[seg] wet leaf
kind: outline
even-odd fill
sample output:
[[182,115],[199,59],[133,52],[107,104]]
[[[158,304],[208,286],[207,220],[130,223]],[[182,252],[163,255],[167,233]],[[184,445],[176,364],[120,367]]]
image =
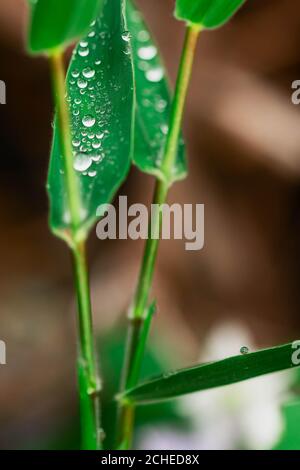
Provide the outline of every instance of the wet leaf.
[[[78,230],[83,238],[98,218],[96,212],[99,205],[109,203],[126,176],[131,162],[133,114],[133,79],[131,59],[125,19],[123,15],[123,0],[106,0],[104,7],[88,34],[78,45],[74,52],[67,75],[68,97],[72,126],[72,140],[74,160],[74,170],[78,178],[81,202],[81,222]],[[50,223],[52,230],[59,236],[67,240],[71,227],[64,173],[64,162],[62,156],[58,124],[55,124],[54,136],[48,180],[48,191],[50,199]]]
[[204,29],[213,29],[223,25],[228,21],[245,2],[247,0],[176,0],[176,12],[175,14],[178,19],[187,21],[187,22],[200,25]]
[[[166,179],[165,175],[161,172],[161,160],[167,136],[171,102],[171,95],[165,69],[157,47],[139,11],[137,10],[132,1],[127,1],[127,18],[128,28],[131,34],[131,40],[134,64],[136,95],[136,116],[134,162],[140,170],[146,173],[154,175],[161,179]],[[174,167],[172,181],[183,179],[187,173],[187,165],[185,155],[185,150],[182,138],[181,140],[176,163]]]
[[[172,399],[187,394],[201,391],[235,383],[270,373],[284,370],[299,366],[299,353],[300,341],[247,354],[243,354],[219,361],[200,365],[168,373],[162,376],[140,385],[124,393],[119,399],[136,404],[145,404]],[[297,356],[293,361],[293,354]]]

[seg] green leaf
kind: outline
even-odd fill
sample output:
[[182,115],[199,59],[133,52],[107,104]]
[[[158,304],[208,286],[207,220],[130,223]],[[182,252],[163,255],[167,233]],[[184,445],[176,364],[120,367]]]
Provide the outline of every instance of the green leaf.
[[[77,176],[80,189],[82,218],[78,229],[83,238],[91,227],[102,214],[96,213],[98,206],[109,203],[126,176],[130,166],[133,135],[133,76],[129,45],[126,33],[126,23],[123,13],[123,0],[109,0],[85,39],[80,42],[74,52],[67,75],[68,97],[72,126],[72,141],[74,156],[74,170]],[[54,233],[68,241],[71,225],[64,174],[64,162],[62,157],[59,128],[56,122],[48,179],[48,190],[50,201],[50,225]]]
[[228,21],[245,2],[247,0],[176,0],[176,10],[175,15],[178,19],[187,21],[187,22],[199,25],[203,29],[212,29],[220,27]]
[[31,16],[28,41],[28,48],[33,53],[49,52],[53,49],[66,46],[70,42],[85,34],[89,28],[90,24],[95,18],[100,7],[103,3],[103,0],[33,0],[29,0],[31,12]]
[[296,361],[292,362],[292,356],[295,351],[294,343],[290,343],[285,345],[233,357],[219,361],[200,365],[190,368],[169,373],[134,388],[126,392],[120,396],[121,400],[139,405],[162,401],[191,393],[231,384],[270,373],[292,368],[297,366]]
[[[171,95],[164,65],[159,55],[157,47],[153,40],[149,31],[139,12],[134,5],[132,1],[127,1],[127,18],[128,28],[131,34],[132,40],[131,40],[134,65],[136,93],[136,117],[134,163],[143,172],[154,175],[159,178],[165,180],[166,178],[161,169],[161,163],[162,153],[165,145],[171,105]],[[183,179],[187,173],[187,165],[185,155],[185,150],[182,138],[181,140],[176,163],[173,170],[172,181]]]
[[283,425],[283,432],[280,438],[278,443],[274,446],[274,450],[300,450],[299,420],[300,418],[300,401],[294,396],[290,401],[284,404],[281,411],[282,415]]

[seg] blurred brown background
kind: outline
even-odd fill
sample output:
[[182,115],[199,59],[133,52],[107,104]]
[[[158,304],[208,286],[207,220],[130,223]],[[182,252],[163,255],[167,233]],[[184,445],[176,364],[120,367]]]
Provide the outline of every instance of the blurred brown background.
[[[183,241],[162,242],[155,282],[155,296],[158,300],[159,312],[155,327],[166,343],[177,350],[176,366],[195,360],[199,354],[201,341],[214,325],[226,319],[237,319],[248,325],[258,346],[267,346],[299,337],[300,325],[299,305],[300,223],[300,108],[291,103],[291,83],[300,77],[300,3],[293,0],[250,0],[230,24],[213,34],[204,33],[199,44],[194,73],[186,111],[185,134],[189,152],[190,172],[188,179],[172,188],[170,201],[205,204],[205,249],[199,252],[185,252]],[[25,1],[12,0],[0,3],[0,78],[7,84],[7,104],[0,107],[1,161],[0,207],[1,211],[0,338],[7,343],[7,366],[0,366],[0,448],[19,446],[29,434],[36,435],[59,422],[61,410],[72,412],[75,399],[75,375],[73,369],[75,350],[75,313],[69,255],[64,244],[49,233],[47,222],[47,198],[44,190],[51,137],[52,104],[47,62],[43,58],[33,60],[25,54],[26,8]],[[143,244],[129,241],[100,243],[93,232],[90,243],[91,271],[95,322],[99,331],[107,332],[125,311],[135,284]],[[174,80],[183,37],[183,27],[171,17],[175,0],[138,0],[139,4],[159,43],[171,76]],[[150,203],[153,180],[133,169],[128,180],[120,192],[133,201]]]

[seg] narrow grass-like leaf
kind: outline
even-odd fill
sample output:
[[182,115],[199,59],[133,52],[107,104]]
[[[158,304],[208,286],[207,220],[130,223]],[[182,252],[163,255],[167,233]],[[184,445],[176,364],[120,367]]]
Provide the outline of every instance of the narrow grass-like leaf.
[[[165,144],[170,112],[171,101],[170,96],[171,96],[164,66],[156,45],[140,13],[134,5],[133,1],[127,0],[127,22],[131,37],[135,76],[136,96],[136,117],[134,162],[139,169],[146,173],[154,175],[161,179],[165,179],[165,175],[161,172],[161,159]],[[182,138],[181,139],[178,152],[177,160],[173,170],[172,181],[183,179],[187,173],[187,165],[185,155],[185,150]]]
[[297,342],[255,352],[228,358],[220,361],[199,365],[191,368],[179,370],[154,379],[126,392],[119,397],[123,401],[132,403],[135,405],[153,403],[175,398],[187,394],[231,384],[249,379],[270,373],[284,370],[299,366],[299,360],[293,360],[293,352],[298,358],[299,354],[295,349],[295,345],[299,348],[300,342]]
[[[130,165],[133,134],[133,75],[130,50],[128,40],[123,0],[105,0],[104,8],[91,28],[87,36],[79,43],[74,52],[67,75],[68,99],[72,125],[72,141],[74,157],[74,168],[79,182],[81,205],[81,222],[77,229],[83,239],[90,228],[101,214],[96,214],[98,206],[110,202],[113,196],[126,176]],[[64,162],[62,156],[59,129],[56,122],[48,180],[48,191],[50,199],[50,224],[53,232],[67,240],[71,225],[64,174]]]
[[213,29],[221,26],[227,22],[245,2],[247,0],[176,0],[176,12],[175,14],[178,19],[187,21],[187,22],[199,25],[203,29]]
[[59,47],[64,47],[70,42],[85,34],[89,28],[90,24],[96,17],[100,7],[103,5],[103,0],[29,0],[31,17],[28,41],[28,47],[31,53],[37,53],[48,52]]

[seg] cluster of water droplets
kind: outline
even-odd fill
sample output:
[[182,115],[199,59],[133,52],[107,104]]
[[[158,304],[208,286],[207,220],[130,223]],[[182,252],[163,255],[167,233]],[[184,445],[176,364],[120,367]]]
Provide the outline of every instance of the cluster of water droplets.
[[[105,73],[104,67],[109,68],[109,64],[104,65],[102,59],[98,53],[100,44],[104,50],[111,47],[110,40],[109,31],[105,31],[97,32],[95,20],[91,25],[90,31],[85,39],[81,41],[73,53],[73,66],[69,75],[69,95],[68,100],[70,105],[72,116],[72,126],[73,130],[72,141],[74,160],[74,168],[80,175],[85,177],[94,178],[101,169],[99,165],[104,159],[109,161],[110,156],[109,146],[106,146],[104,153],[103,145],[109,134],[109,123],[111,119],[112,111],[110,98],[103,84]],[[97,48],[97,54],[94,53]]]
[[131,38],[131,33],[128,31],[124,31],[122,34],[122,39],[124,42],[125,47],[124,47],[123,51],[125,55],[130,55],[131,53],[131,48],[130,44]]

